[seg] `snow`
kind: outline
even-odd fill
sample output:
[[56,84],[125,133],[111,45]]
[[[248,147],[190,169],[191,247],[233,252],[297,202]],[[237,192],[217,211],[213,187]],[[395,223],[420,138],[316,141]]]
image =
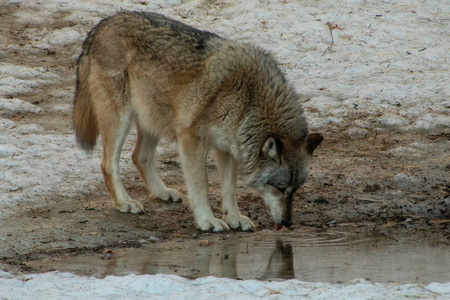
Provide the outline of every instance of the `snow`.
[[[32,68],[10,64],[8,63],[0,62],[0,103],[1,104],[5,101],[1,97],[4,96],[15,96],[20,94],[32,92],[34,88],[47,84],[53,80],[57,80],[59,76],[42,68]],[[14,107],[3,107],[1,106],[0,109],[14,109]]]
[[40,113],[44,110],[34,105],[20,99],[16,98],[8,99],[0,98],[0,109],[2,110],[6,110],[14,112],[19,112],[26,113],[24,112],[36,113]]
[[[65,198],[93,191],[103,184],[101,176],[97,171],[99,166],[96,156],[86,154],[78,149],[73,140],[73,136],[48,133],[43,135],[44,130],[40,126],[32,124],[13,126],[10,121],[3,124],[9,136],[0,136],[0,167],[2,171],[0,175],[1,180],[0,187],[0,202],[2,206],[11,206],[27,201],[40,201],[43,196],[51,194],[64,194]],[[84,172],[94,174],[83,180],[81,176],[75,176]],[[0,216],[7,213],[4,209]],[[0,122],[0,129],[3,123]],[[53,170],[48,172],[43,170]]]
[[382,284],[374,283],[361,279],[356,279],[343,284],[313,283],[295,280],[277,281],[270,282],[253,280],[242,281],[224,278],[208,277],[191,280],[177,276],[160,274],[156,275],[129,275],[121,277],[109,276],[102,279],[91,277],[83,277],[68,273],[53,272],[15,277],[8,273],[2,272],[0,276],[0,298],[13,299],[136,299],[189,299],[207,300],[212,298],[223,299],[296,299],[347,299],[387,299],[391,300],[411,298],[418,299],[448,299],[450,295],[450,283],[445,284],[433,283],[425,286],[417,284]]
[[[347,131],[349,137],[362,138],[374,132],[394,130],[408,132],[440,133],[450,127],[450,90],[448,34],[450,30],[450,2],[437,0],[373,1],[352,0],[296,1],[257,0],[212,2],[197,0],[186,1],[108,0],[92,1],[46,0],[6,0],[6,5],[21,4],[15,16],[24,24],[45,24],[40,28],[31,29],[23,34],[33,36],[32,42],[21,47],[51,50],[55,47],[82,43],[87,27],[91,27],[102,18],[120,10],[134,10],[157,11],[200,28],[216,32],[226,37],[257,44],[273,52],[290,80],[307,101],[304,106],[313,130],[332,127],[351,126]],[[293,280],[279,282],[243,281],[210,277],[191,280],[169,275],[131,275],[120,277],[92,278],[57,272],[19,276],[0,271],[0,299],[74,299],[91,298],[100,299],[147,298],[151,296],[156,299],[209,299],[213,297],[235,299],[299,299],[384,299],[450,299],[450,284],[378,284],[359,279],[342,284],[312,283]],[[42,203],[47,195],[62,194],[67,197],[90,193],[103,184],[98,168],[100,153],[99,148],[91,155],[84,154],[76,147],[72,132],[61,133],[45,130],[37,124],[21,125],[13,120],[0,118],[0,219],[12,212],[7,208],[23,203]],[[42,114],[44,110],[38,106],[20,99],[20,95],[37,91],[60,77],[45,68],[35,68],[3,62],[6,58],[0,54],[0,111]],[[59,13],[73,26],[56,29],[44,26],[53,13]],[[398,185],[420,180],[404,174],[398,174],[393,180]],[[52,108],[53,112],[70,111],[70,103],[62,103]],[[0,47],[18,49],[18,45],[11,44],[0,36]],[[332,30],[333,44],[327,21],[341,29]],[[417,144],[406,149],[414,154]]]

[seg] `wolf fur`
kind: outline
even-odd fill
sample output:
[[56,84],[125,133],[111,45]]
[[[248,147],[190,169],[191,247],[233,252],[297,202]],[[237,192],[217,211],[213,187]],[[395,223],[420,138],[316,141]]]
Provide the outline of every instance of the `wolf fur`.
[[[238,165],[243,180],[262,195],[276,224],[290,226],[292,221],[292,195],[306,180],[312,153],[322,139],[321,134],[308,134],[307,124],[299,98],[294,89],[286,80],[272,55],[258,47],[227,40],[213,33],[202,31],[155,13],[122,12],[103,20],[88,34],[78,61],[76,90],[74,102],[73,120],[77,141],[84,150],[92,150],[100,133],[103,145],[102,171],[106,187],[117,209],[123,212],[144,213],[143,205],[130,197],[124,188],[120,178],[119,160],[123,143],[133,121],[137,127],[137,141],[132,160],[149,190],[154,196],[166,201],[182,201],[179,192],[166,186],[157,175],[155,165],[155,149],[160,138],[169,138],[177,141],[181,163],[190,203],[197,225],[201,230],[218,232],[232,229],[252,230],[255,226],[251,220],[239,212],[235,195]],[[206,168],[206,157],[211,148],[216,150],[218,167],[221,175],[221,187],[223,219],[216,219],[208,202],[208,182]]]

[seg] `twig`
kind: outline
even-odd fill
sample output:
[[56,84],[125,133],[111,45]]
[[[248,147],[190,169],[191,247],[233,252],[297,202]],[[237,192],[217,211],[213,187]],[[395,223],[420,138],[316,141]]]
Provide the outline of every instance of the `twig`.
[[281,292],[273,289],[267,288],[269,287],[263,287],[266,289],[271,293],[269,294],[281,294]]
[[334,43],[333,30],[344,30],[341,28],[336,24],[334,25],[329,22],[329,21],[325,24],[329,27],[331,38],[331,45],[326,49],[322,55],[322,56],[326,54],[325,53],[333,47]]

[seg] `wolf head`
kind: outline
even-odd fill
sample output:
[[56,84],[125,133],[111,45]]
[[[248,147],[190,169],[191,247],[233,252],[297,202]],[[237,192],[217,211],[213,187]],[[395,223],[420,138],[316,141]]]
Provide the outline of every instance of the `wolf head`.
[[294,144],[287,140],[283,140],[276,137],[269,137],[264,143],[260,150],[259,155],[251,173],[247,174],[244,179],[248,185],[254,188],[259,192],[268,208],[277,228],[281,228],[281,225],[288,227],[292,226],[292,198],[297,189],[307,180],[309,165],[314,149],[319,145],[323,138],[321,134],[308,134],[303,141]]
[[237,146],[234,152],[239,161],[240,175],[247,185],[257,190],[265,201],[278,228],[282,225],[289,227],[292,223],[292,197],[295,192],[305,181],[308,175],[308,170],[313,151],[319,145],[323,138],[321,134],[308,134],[308,127],[306,118],[303,113],[300,96],[286,79],[274,57],[266,51],[260,48],[247,45],[238,46],[234,44],[225,48],[223,59],[219,65],[223,71],[215,82],[225,82],[229,90],[228,95],[233,95],[236,110],[241,109],[237,115],[239,119],[236,133]]
[[282,80],[272,80],[276,83],[273,88],[268,85],[260,90],[260,94],[255,97],[254,104],[241,123],[237,135],[240,142],[240,173],[246,184],[259,192],[269,209],[278,230],[282,225],[289,227],[292,223],[292,200],[294,192],[307,180],[309,165],[313,152],[323,139],[322,135],[317,133],[312,134],[308,133],[308,127],[299,98],[292,87]]

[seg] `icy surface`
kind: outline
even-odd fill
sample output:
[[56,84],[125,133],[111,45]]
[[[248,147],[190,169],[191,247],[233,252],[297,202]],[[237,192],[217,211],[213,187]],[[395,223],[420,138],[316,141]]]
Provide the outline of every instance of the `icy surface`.
[[13,299],[133,299],[187,299],[209,300],[213,297],[217,299],[374,299],[448,299],[450,295],[450,283],[444,284],[433,283],[426,286],[415,284],[384,284],[372,283],[359,278],[343,284],[314,283],[291,280],[277,282],[268,282],[253,280],[241,281],[223,278],[207,277],[194,280],[189,280],[178,276],[168,275],[130,275],[122,277],[110,276],[103,279],[99,279],[92,277],[81,277],[73,274],[56,272],[16,277],[4,272],[0,276],[0,298]]

